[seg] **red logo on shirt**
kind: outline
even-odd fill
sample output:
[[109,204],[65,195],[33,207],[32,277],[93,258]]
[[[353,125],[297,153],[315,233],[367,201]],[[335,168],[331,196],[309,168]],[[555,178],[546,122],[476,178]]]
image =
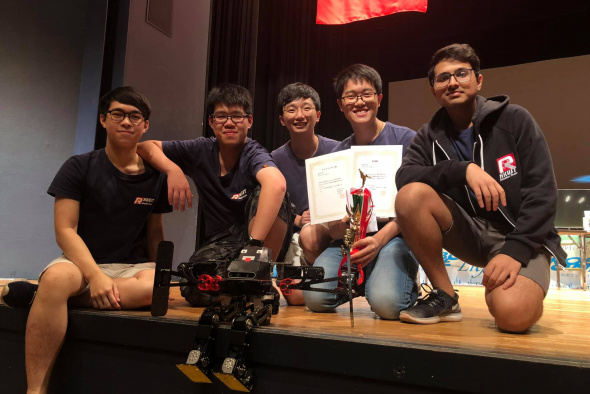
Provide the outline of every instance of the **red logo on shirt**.
[[517,170],[516,163],[513,153],[511,153],[498,159],[497,160],[498,168],[500,181],[507,179],[517,174]]
[[135,205],[153,205],[154,200],[153,198],[137,197],[136,198],[134,202]]
[[240,200],[246,197],[247,195],[247,190],[245,189],[239,193],[235,194],[230,198],[233,200]]

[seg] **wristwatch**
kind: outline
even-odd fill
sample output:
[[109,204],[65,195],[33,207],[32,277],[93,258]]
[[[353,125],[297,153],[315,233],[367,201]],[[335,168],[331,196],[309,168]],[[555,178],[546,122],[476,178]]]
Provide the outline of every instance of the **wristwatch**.
[[248,239],[248,244],[249,246],[253,246],[262,247],[264,242],[264,241],[256,239],[255,239],[251,236],[249,236]]

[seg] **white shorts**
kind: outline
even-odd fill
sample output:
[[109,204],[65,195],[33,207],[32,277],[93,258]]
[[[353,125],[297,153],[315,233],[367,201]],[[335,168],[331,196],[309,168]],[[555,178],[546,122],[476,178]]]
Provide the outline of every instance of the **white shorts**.
[[[121,278],[130,278],[135,276],[140,271],[148,269],[155,269],[155,263],[151,262],[145,262],[147,263],[131,264],[122,264],[118,263],[110,264],[99,264],[98,266],[101,270],[104,273],[112,279]],[[39,282],[43,275],[48,268],[59,263],[66,263],[74,265],[79,271],[79,268],[63,254],[48,264],[39,275]],[[89,290],[88,280],[82,275],[86,283],[86,287],[77,295],[82,294]]]
[[303,250],[299,245],[299,235],[301,235],[297,232],[293,233],[290,244],[284,259],[284,262],[288,264],[290,263],[294,266],[306,266],[308,265],[303,254]]

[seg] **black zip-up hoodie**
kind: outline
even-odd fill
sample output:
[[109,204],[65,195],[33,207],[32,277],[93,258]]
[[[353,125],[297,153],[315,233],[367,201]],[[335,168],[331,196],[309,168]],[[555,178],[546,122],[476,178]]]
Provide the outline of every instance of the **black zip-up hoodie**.
[[[560,238],[553,224],[556,211],[557,188],[549,149],[541,130],[531,115],[522,107],[509,103],[509,96],[495,96],[488,99],[477,95],[477,106],[472,120],[474,129],[473,161],[497,181],[505,189],[507,206],[499,206],[500,218],[513,229],[506,236],[505,243],[499,252],[510,256],[526,266],[533,255],[544,247],[553,254],[560,263],[565,266],[566,252],[561,248]],[[466,169],[471,162],[458,160],[445,131],[453,126],[446,111],[443,107],[421,128],[410,146],[396,175],[396,182],[398,189],[411,182],[422,182],[449,196],[467,212],[476,217],[479,209],[477,202],[466,181]]]

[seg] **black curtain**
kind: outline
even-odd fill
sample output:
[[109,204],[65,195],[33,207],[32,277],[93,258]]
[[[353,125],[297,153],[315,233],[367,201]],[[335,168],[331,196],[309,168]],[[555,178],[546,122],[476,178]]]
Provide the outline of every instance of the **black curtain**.
[[[246,87],[254,96],[255,92],[255,80],[257,49],[257,33],[259,0],[213,0],[211,7],[209,54],[208,74],[207,81],[209,90],[222,83],[233,83]],[[203,136],[211,135],[211,131],[205,121]]]
[[566,6],[555,8],[552,2],[500,0],[471,2],[460,0],[429,1],[427,13],[406,12],[339,26],[315,25],[317,0],[212,0],[212,12],[209,81],[209,87],[225,81],[241,84],[249,88],[255,99],[253,138],[271,151],[290,139],[278,120],[277,96],[282,87],[289,83],[299,81],[309,84],[319,92],[322,103],[322,116],[317,128],[318,134],[341,140],[352,133],[350,126],[336,105],[336,96],[332,88],[333,77],[343,68],[354,63],[363,63],[374,67],[381,75],[384,82],[384,98],[378,115],[380,120],[389,120],[395,123],[395,119],[388,119],[388,82],[425,77],[431,56],[437,49],[454,42],[468,42],[475,48],[482,60],[482,68],[500,67],[555,58],[590,54],[588,35],[588,18],[590,14],[590,3],[586,0],[571,0]]
[[[254,124],[251,136],[270,151],[289,140],[288,132],[279,124],[276,100],[278,94],[285,85],[297,81],[311,84],[320,94],[323,108],[331,108],[324,112],[317,132],[328,137],[335,138],[350,134],[350,127],[337,108],[335,95],[332,88],[332,80],[336,71],[346,66],[344,26],[319,26],[315,24],[317,0],[213,0],[212,8],[208,80],[209,89],[221,83],[227,82],[239,84],[248,88],[254,96]],[[207,127],[204,135],[210,135]],[[332,126],[323,128],[324,123]]]

